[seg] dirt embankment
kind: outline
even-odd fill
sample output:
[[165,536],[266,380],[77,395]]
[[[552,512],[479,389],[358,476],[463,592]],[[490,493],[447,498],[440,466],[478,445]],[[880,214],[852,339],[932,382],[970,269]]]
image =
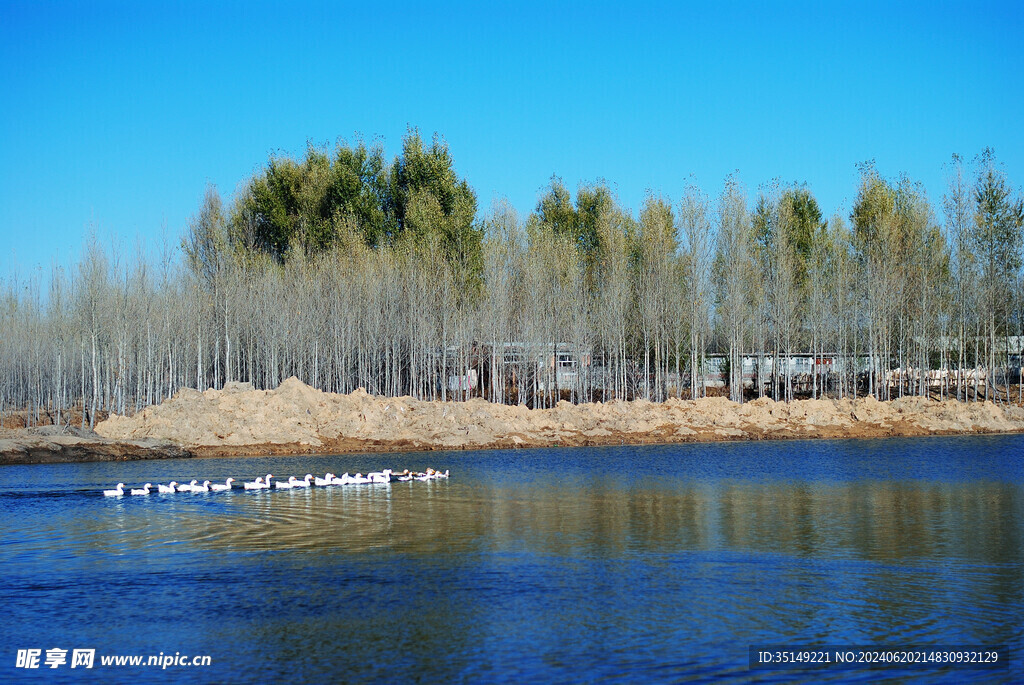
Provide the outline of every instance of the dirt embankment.
[[496,405],[481,399],[446,403],[371,396],[360,389],[348,395],[323,393],[291,377],[274,390],[256,391],[247,384],[231,383],[222,390],[181,390],[174,397],[130,417],[112,416],[97,425],[96,432],[113,441],[159,440],[174,443],[198,455],[233,454],[291,454],[391,450],[465,449],[564,445],[638,444],[760,439],[907,436],[1024,431],[1024,409],[984,403],[939,402],[922,398],[907,398],[885,403],[870,398],[857,400],[804,400],[785,404],[763,398],[740,406],[723,398],[653,403],[645,401],[597,403],[578,405],[562,402],[550,410],[532,410],[522,406]]
[[48,426],[40,428],[0,430],[0,465],[97,461],[115,461],[191,457],[192,453],[180,445],[156,439],[109,439],[87,430]]

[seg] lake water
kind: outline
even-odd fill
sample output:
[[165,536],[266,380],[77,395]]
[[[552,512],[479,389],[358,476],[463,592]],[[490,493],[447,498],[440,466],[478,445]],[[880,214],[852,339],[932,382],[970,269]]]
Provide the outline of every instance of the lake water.
[[[310,457],[217,459],[0,467],[0,585],[5,606],[0,637],[0,680],[89,677],[110,682],[342,681],[441,682],[748,681],[779,682],[895,678],[920,682],[1021,681],[1024,670],[1024,436],[789,442]],[[877,645],[1009,645],[1010,666],[996,671],[748,670],[748,647],[766,644]],[[301,490],[105,497],[99,491],[114,484],[256,477],[269,471],[280,477],[429,466],[452,470],[450,480]],[[210,655],[210,666],[101,666],[101,655],[177,655]],[[40,670],[16,669],[17,650],[41,649]],[[73,649],[95,649],[94,669],[70,668]],[[68,649],[67,664],[46,668],[47,649]]]

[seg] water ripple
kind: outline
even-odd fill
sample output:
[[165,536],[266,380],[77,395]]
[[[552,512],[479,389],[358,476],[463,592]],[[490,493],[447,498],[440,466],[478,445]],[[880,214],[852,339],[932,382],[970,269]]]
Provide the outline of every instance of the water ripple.
[[[1005,643],[1022,650],[1024,603],[1024,437],[996,439],[869,442],[691,446],[414,455],[366,455],[0,468],[0,516],[6,530],[0,553],[12,630],[0,635],[0,654],[31,646],[94,646],[115,653],[173,650],[212,653],[221,666],[207,680],[369,680],[602,682],[623,680],[748,682],[747,646],[754,643],[882,644]],[[413,468],[452,467],[451,481],[371,486],[103,498],[98,491],[120,480],[134,484],[245,474],[368,471],[403,459]],[[758,682],[874,679],[876,672],[806,673],[757,672]],[[941,675],[922,673],[921,682],[942,681]],[[983,680],[986,674],[962,672],[965,680]],[[389,655],[379,662],[364,658],[369,652]]]

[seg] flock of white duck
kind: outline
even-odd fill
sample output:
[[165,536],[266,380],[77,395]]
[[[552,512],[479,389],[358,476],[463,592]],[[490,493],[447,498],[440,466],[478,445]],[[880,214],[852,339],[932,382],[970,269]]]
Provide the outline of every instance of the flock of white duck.
[[[273,475],[268,473],[265,477],[257,477],[255,481],[242,483],[244,490],[292,489],[297,488],[378,484],[385,484],[395,481],[424,481],[449,478],[449,470],[442,472],[429,468],[424,472],[414,472],[407,469],[397,473],[390,469],[366,474],[356,473],[353,477],[348,473],[338,476],[329,472],[322,478],[307,474],[303,480],[291,475],[287,481],[275,480],[272,484]],[[188,484],[171,481],[168,485],[157,484],[157,493],[171,494],[182,492],[220,492],[232,490],[235,479],[229,476],[224,483],[216,483],[206,480],[201,484],[195,478]],[[141,488],[132,488],[127,493],[133,496],[142,496],[151,494],[152,483],[147,483]],[[118,483],[115,489],[103,490],[103,495],[109,497],[119,497],[125,494],[124,483]]]

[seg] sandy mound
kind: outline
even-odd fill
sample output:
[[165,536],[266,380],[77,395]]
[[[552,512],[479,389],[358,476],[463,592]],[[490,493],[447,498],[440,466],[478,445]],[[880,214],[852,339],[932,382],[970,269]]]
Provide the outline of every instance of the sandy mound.
[[52,426],[11,430],[0,430],[0,464],[27,464],[95,461],[119,461],[170,458],[184,458],[192,456],[190,452],[179,445],[152,439],[128,440],[124,439],[114,440],[101,437],[87,430],[68,429]]
[[645,400],[574,405],[564,401],[547,411],[492,404],[479,398],[464,402],[423,402],[410,397],[388,398],[371,396],[361,389],[347,395],[323,393],[292,377],[272,391],[255,390],[248,384],[230,383],[222,390],[197,391],[184,388],[171,398],[130,417],[113,416],[95,427],[98,434],[114,440],[160,439],[211,453],[278,453],[368,449],[385,447],[395,449],[448,449],[529,445],[606,444],[807,437],[871,437],[875,436],[1024,431],[1024,410],[987,403],[940,402],[914,397],[886,403],[870,398],[856,400],[803,400],[786,404],[763,398],[741,405],[720,398],[652,403]]

